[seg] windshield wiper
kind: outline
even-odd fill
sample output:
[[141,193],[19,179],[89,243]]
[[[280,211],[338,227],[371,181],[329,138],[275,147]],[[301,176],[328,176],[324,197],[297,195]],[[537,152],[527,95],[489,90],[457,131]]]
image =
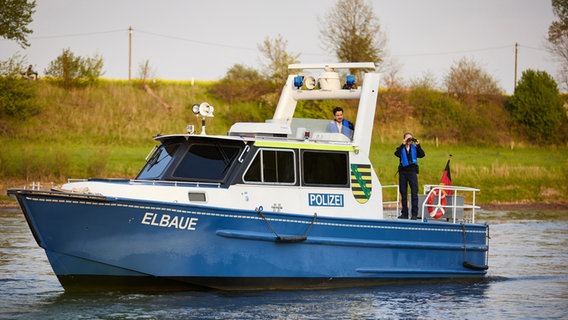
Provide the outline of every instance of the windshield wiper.
[[149,161],[147,162],[149,166],[148,170],[149,169],[151,168],[162,160],[159,158],[163,150],[163,149],[159,148],[149,160]]

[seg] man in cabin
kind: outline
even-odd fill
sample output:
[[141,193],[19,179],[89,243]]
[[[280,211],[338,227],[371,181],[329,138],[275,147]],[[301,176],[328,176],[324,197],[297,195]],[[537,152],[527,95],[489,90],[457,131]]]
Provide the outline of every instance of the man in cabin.
[[412,133],[406,132],[403,137],[404,138],[402,144],[396,148],[394,155],[400,159],[398,168],[399,180],[399,190],[401,197],[402,206],[401,215],[397,218],[402,219],[408,219],[408,186],[410,187],[411,193],[411,219],[416,221],[418,214],[418,178],[419,168],[417,159],[425,157],[425,153],[421,147],[419,141],[413,137]]
[[334,133],[342,133],[350,139],[354,138],[353,137],[354,127],[353,123],[343,118],[343,109],[340,107],[335,107],[333,110],[334,119],[328,124],[327,131]]

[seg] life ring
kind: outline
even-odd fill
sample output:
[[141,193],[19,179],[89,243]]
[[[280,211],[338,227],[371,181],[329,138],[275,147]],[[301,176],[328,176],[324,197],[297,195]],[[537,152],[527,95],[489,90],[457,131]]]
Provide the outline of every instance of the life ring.
[[[441,218],[445,213],[445,207],[447,203],[446,201],[445,192],[442,190],[437,189],[430,193],[430,194],[427,200],[428,207],[428,211],[431,218],[437,219]],[[436,195],[439,195],[437,205],[433,206],[434,199]]]

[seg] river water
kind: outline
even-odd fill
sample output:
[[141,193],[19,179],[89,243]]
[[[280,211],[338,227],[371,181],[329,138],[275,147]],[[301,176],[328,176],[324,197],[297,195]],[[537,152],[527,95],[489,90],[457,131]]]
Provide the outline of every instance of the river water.
[[65,293],[52,272],[42,249],[37,246],[20,211],[13,209],[0,209],[0,319],[304,319],[548,319],[568,319],[568,211],[542,212],[481,212],[490,226],[490,270],[486,281],[393,285],[370,288],[321,291],[262,292],[248,293],[192,292],[153,294],[121,294],[117,293],[73,294]]

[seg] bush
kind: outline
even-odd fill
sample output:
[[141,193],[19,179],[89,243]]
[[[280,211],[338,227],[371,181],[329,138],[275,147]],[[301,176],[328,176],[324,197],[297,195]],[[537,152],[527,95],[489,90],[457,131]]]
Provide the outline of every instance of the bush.
[[494,96],[488,96],[486,100],[478,97],[475,104],[467,105],[463,105],[463,114],[459,118],[458,126],[459,134],[459,141],[463,143],[473,144],[494,145],[509,145],[511,140],[509,127],[510,123],[510,118],[503,105],[504,98],[498,94]]
[[556,83],[552,77],[544,71],[535,71],[530,69],[523,72],[522,76],[515,90],[514,94],[508,101],[507,107],[511,115],[513,121],[519,131],[524,134],[533,142],[554,142],[558,140],[555,135],[564,123],[566,123],[566,111],[563,107],[564,103],[561,97]]
[[276,89],[273,83],[263,78],[257,70],[238,64],[236,64],[228,70],[224,78],[212,86],[209,92],[216,98],[221,100],[229,104],[231,109],[229,113],[225,115],[226,119],[230,123],[242,121],[263,121],[271,117],[277,102],[274,95]]
[[501,145],[509,143],[509,118],[503,106],[503,98],[499,95],[476,96],[467,102],[462,102],[441,92],[427,89],[415,88],[409,95],[409,101],[414,107],[416,117],[421,120],[424,130],[423,136],[427,138],[444,140],[448,142],[458,142],[472,144]]
[[0,117],[9,117],[24,120],[41,112],[41,107],[35,99],[37,90],[36,86],[37,82],[24,80],[14,77],[0,77]]
[[0,61],[0,76],[4,77],[15,78],[19,78],[23,75],[27,65],[26,58],[17,53],[5,61]]
[[396,88],[391,88],[391,89],[383,91],[379,93],[378,106],[376,110],[375,121],[384,124],[396,122],[403,122],[408,119],[409,116],[414,115],[414,107],[409,103],[407,92]]
[[236,64],[230,68],[224,78],[212,86],[211,93],[216,97],[230,104],[245,102],[263,102],[263,96],[274,92],[275,88],[270,82],[262,77],[259,72],[252,68],[240,64]]
[[457,101],[450,98],[442,92],[427,90],[416,89],[410,92],[409,99],[410,104],[414,106],[416,118],[420,119],[424,129],[423,136],[427,138],[436,138],[444,140],[450,140],[455,141],[459,136],[459,122],[462,122],[460,118],[464,113],[462,105]]

